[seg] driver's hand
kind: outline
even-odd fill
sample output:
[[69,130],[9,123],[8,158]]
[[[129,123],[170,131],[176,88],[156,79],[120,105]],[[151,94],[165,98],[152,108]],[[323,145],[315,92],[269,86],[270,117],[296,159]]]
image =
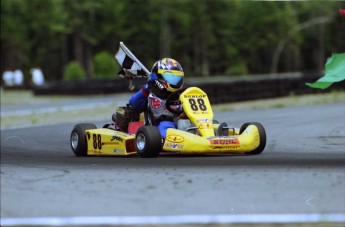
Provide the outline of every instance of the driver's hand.
[[183,110],[182,105],[172,105],[170,106],[171,108],[172,109],[179,112],[183,112]]
[[124,78],[128,78],[132,79],[136,76],[130,72],[126,70],[122,69],[123,70],[119,71],[117,75],[120,77]]
[[181,101],[179,100],[175,100],[177,101],[171,101],[171,106],[181,106],[182,109]]
[[188,117],[185,112],[182,112],[178,117],[178,119],[188,119]]
[[170,108],[175,111],[181,113],[183,113],[183,109],[182,106],[181,101],[177,100],[172,102],[171,103]]

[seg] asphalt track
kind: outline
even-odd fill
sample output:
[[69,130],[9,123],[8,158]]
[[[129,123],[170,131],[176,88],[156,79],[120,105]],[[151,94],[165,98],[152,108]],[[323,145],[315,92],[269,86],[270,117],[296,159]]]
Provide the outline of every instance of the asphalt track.
[[[163,154],[153,159],[143,159],[137,156],[131,157],[75,157],[70,149],[69,136],[74,124],[64,124],[5,130],[1,130],[1,217],[3,221],[9,218],[38,217],[76,217],[81,216],[96,217],[206,215],[218,215],[303,214],[317,214],[321,215],[340,214],[344,218],[345,208],[345,104],[341,103],[304,107],[292,107],[264,110],[249,110],[215,113],[216,119],[240,127],[243,123],[256,121],[263,124],[267,133],[267,146],[262,154],[253,156],[239,155],[228,155],[222,156]],[[100,127],[106,122],[94,122]]]

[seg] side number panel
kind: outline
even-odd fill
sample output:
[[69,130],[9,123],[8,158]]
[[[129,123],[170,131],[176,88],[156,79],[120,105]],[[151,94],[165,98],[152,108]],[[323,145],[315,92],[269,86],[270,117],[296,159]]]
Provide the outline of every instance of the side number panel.
[[100,150],[102,149],[102,139],[100,134],[93,134],[93,147],[96,151],[97,149]]

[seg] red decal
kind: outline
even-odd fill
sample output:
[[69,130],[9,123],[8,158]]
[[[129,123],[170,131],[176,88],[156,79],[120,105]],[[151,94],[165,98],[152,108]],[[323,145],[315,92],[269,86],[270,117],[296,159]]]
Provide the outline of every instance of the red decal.
[[161,107],[161,101],[160,100],[155,98],[151,98],[151,106],[155,109],[156,109]]

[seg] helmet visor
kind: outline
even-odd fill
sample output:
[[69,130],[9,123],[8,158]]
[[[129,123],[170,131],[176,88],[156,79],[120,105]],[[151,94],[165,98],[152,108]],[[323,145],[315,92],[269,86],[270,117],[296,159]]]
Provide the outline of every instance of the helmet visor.
[[161,75],[162,78],[159,78],[166,82],[170,84],[171,85],[176,86],[180,86],[184,83],[183,82],[184,73],[180,71],[174,70],[158,70],[158,75]]

